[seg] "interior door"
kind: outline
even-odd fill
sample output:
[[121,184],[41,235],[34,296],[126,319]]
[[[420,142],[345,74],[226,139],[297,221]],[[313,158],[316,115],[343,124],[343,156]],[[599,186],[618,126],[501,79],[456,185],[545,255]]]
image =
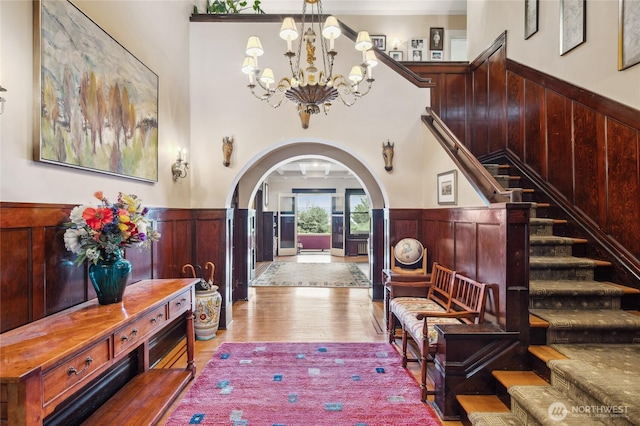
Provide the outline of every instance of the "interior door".
[[297,254],[297,199],[295,194],[279,194],[278,201],[278,256],[288,256]]
[[345,254],[344,248],[345,236],[344,216],[345,212],[344,205],[345,207],[345,199],[344,195],[338,194],[332,194],[331,211],[331,246],[330,253],[334,256],[344,256]]

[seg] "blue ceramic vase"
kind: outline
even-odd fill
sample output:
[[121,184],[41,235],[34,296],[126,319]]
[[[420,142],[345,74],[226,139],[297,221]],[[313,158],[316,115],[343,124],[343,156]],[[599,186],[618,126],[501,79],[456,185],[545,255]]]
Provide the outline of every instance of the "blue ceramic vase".
[[113,253],[103,255],[104,259],[99,260],[97,264],[91,264],[89,268],[89,276],[98,298],[99,304],[104,305],[118,303],[122,301],[123,296],[131,270],[131,263],[127,260],[122,258],[122,252],[119,250]]

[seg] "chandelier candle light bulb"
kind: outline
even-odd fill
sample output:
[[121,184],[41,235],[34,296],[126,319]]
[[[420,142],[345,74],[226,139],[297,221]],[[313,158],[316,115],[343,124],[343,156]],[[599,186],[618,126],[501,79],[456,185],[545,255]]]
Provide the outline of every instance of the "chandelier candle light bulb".
[[[291,74],[277,80],[271,68],[259,69],[258,59],[264,52],[258,36],[250,36],[245,49],[246,56],[242,64],[241,71],[249,76],[249,89],[256,98],[265,101],[273,108],[278,108],[286,99],[296,104],[303,128],[308,128],[310,115],[319,113],[321,109],[327,114],[332,101],[339,99],[347,106],[352,106],[356,100],[369,92],[373,84],[372,69],[378,63],[369,34],[365,31],[360,31],[354,48],[363,54],[363,64],[354,66],[347,77],[333,73],[333,66],[336,55],[335,41],[341,34],[340,24],[334,16],[328,16],[321,27],[321,19],[324,15],[321,0],[303,0],[302,21],[299,29],[292,17],[284,18],[279,35],[287,44],[286,56],[291,69]],[[360,92],[357,85],[364,80],[368,83],[365,91]],[[257,88],[262,89],[263,93],[256,93]],[[292,43],[298,39],[296,48]],[[307,15],[307,7],[312,11]]]
[[324,37],[330,41],[330,45],[329,50],[331,51],[335,51],[334,43],[337,38],[341,36],[341,31],[338,22],[336,18],[332,16],[330,16],[326,19],[322,33],[323,37]]
[[280,36],[282,39],[287,41],[287,52],[292,52],[292,41],[298,39],[298,34],[295,22],[293,18],[287,16],[283,21],[280,32]]

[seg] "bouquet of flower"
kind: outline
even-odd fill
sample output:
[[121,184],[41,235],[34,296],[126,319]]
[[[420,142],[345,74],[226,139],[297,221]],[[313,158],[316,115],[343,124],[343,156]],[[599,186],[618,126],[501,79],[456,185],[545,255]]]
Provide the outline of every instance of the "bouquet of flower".
[[98,206],[90,205],[82,205],[74,207],[70,214],[70,222],[65,225],[67,229],[64,235],[65,246],[69,251],[78,255],[76,261],[79,265],[87,259],[95,264],[100,260],[127,247],[137,246],[144,248],[150,247],[152,243],[159,240],[160,234],[150,226],[150,222],[147,218],[148,209],[141,206],[141,201],[136,195],[119,193],[117,203],[110,204],[100,191],[93,194],[102,203]]

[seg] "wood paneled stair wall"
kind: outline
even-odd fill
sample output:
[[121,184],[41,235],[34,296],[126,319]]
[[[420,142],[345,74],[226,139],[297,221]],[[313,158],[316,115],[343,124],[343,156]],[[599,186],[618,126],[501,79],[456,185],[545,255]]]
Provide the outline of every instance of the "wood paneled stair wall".
[[461,409],[461,422],[466,425],[495,425],[596,424],[621,425],[640,424],[640,374],[637,369],[640,359],[640,314],[637,310],[640,290],[607,280],[610,262],[585,256],[589,240],[567,234],[567,229],[574,229],[567,220],[547,217],[554,210],[553,203],[548,202],[530,182],[518,175],[511,163],[484,165],[505,187],[523,187],[523,201],[531,202],[530,269],[530,299],[529,304],[531,340],[528,350],[529,371],[494,370],[491,375],[495,385],[495,395],[457,395]]

